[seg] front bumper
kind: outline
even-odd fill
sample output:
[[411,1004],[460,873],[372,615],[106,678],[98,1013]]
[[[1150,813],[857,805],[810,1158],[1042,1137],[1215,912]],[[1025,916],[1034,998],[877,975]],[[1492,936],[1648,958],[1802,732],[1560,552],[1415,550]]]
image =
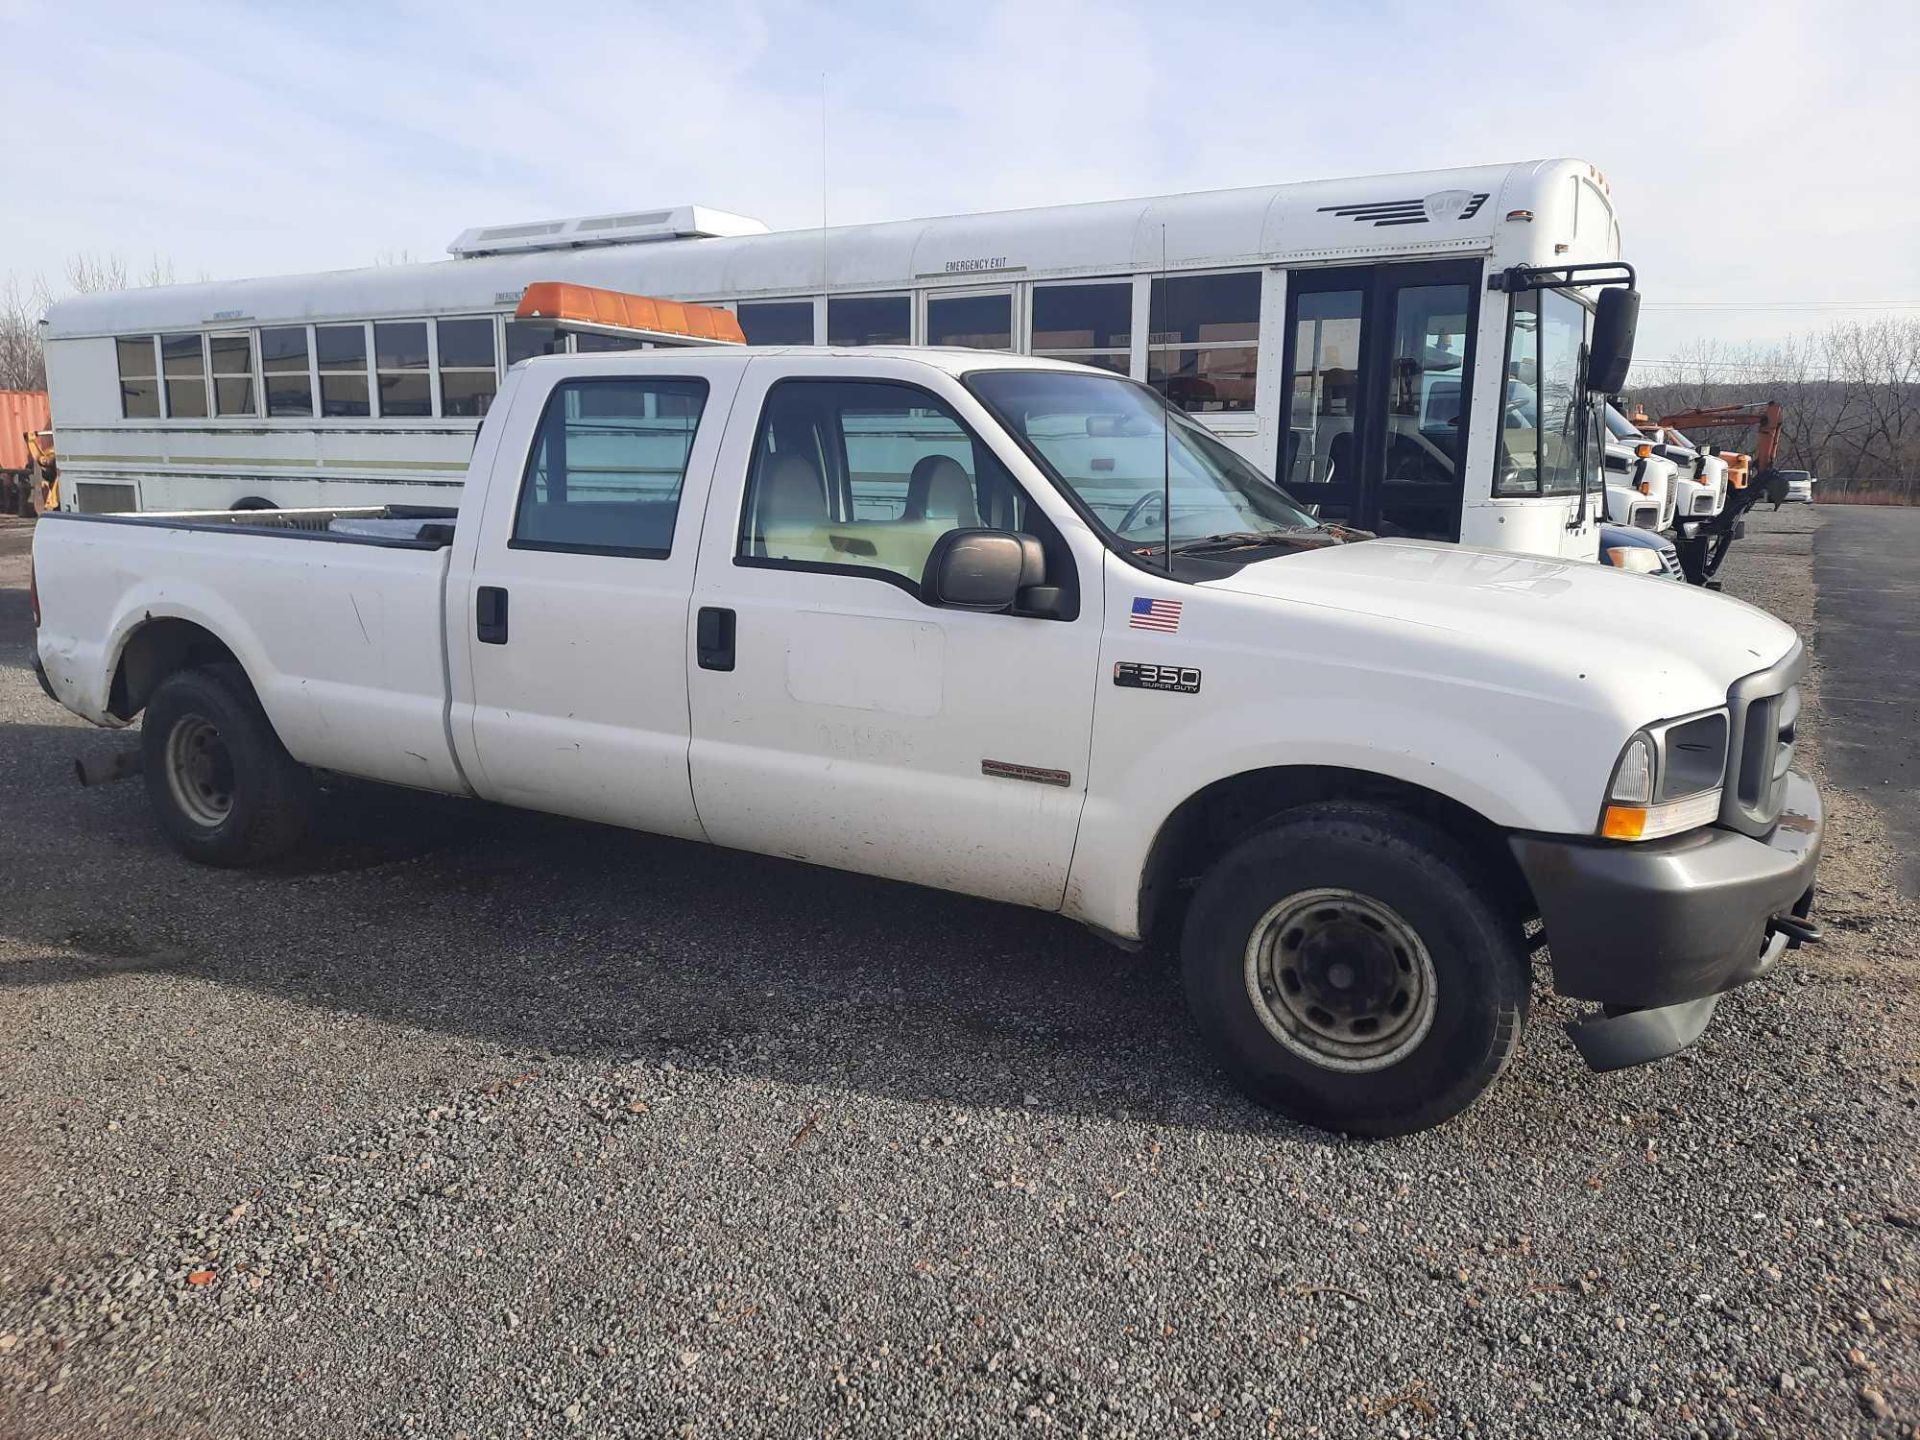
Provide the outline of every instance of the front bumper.
[[1556,990],[1607,1007],[1609,1016],[1570,1027],[1588,1063],[1605,1070],[1656,1058],[1688,1045],[1702,1031],[1720,995],[1764,973],[1784,951],[1816,932],[1802,922],[1809,911],[1824,829],[1818,790],[1803,775],[1789,773],[1779,822],[1762,840],[1712,826],[1658,841],[1624,844],[1530,835],[1514,835],[1509,841],[1543,919]]

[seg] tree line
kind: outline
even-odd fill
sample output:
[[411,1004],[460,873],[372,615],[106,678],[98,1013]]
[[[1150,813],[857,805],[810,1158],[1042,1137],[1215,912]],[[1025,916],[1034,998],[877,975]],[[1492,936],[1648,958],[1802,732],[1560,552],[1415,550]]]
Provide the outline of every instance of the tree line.
[[[1778,467],[1808,470],[1819,479],[1818,498],[1920,504],[1920,318],[1890,316],[1873,321],[1838,323],[1817,334],[1770,345],[1738,347],[1706,342],[1683,348],[1675,361],[1637,368],[1631,399],[1654,417],[1687,409],[1777,401],[1783,408],[1784,422]],[[1709,439],[1724,448],[1752,451],[1754,441],[1752,430],[1688,433],[1693,440]]]
[[[0,289],[0,390],[45,390],[46,382],[45,359],[39,322],[54,299],[53,289],[42,275],[23,285],[17,277],[9,275]],[[156,258],[141,272],[134,272],[121,256],[83,253],[70,258],[64,270],[65,289],[75,295],[176,283],[172,262]]]

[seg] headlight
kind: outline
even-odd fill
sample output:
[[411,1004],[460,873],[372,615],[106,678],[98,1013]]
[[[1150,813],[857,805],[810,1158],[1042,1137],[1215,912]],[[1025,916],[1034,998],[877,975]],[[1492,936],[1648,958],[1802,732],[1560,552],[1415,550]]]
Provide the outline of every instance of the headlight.
[[1645,840],[1678,833],[1713,821],[1720,811],[1728,747],[1728,716],[1723,708],[1700,715],[1663,723],[1635,732],[1623,749],[1609,785],[1598,833],[1604,838],[1629,841]]
[[1659,573],[1662,568],[1659,553],[1651,548],[1642,546],[1609,547],[1606,551],[1607,561],[1612,567],[1633,573]]

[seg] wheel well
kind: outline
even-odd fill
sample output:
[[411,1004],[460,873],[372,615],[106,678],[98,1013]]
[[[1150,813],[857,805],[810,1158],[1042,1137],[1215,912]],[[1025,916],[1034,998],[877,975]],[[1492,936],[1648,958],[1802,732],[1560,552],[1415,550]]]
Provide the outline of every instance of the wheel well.
[[177,618],[150,620],[134,631],[124,646],[109,691],[108,710],[119,719],[129,721],[145,707],[154,691],[167,676],[179,670],[224,662],[239,663],[230,648],[209,630],[194,622]]
[[1531,892],[1500,828],[1470,808],[1435,791],[1386,776],[1338,767],[1300,766],[1253,770],[1217,781],[1189,797],[1162,825],[1148,858],[1140,895],[1141,934],[1150,938],[1166,938],[1176,932],[1195,884],[1220,856],[1262,824],[1301,806],[1331,800],[1367,800],[1425,820],[1462,845],[1487,877],[1497,902],[1521,919],[1538,913]]

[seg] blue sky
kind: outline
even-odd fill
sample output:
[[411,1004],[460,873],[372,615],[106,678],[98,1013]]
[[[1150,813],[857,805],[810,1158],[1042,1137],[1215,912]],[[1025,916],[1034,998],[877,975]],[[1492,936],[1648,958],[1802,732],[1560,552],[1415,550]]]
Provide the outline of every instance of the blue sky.
[[71,254],[115,253],[139,270],[158,254],[184,279],[349,267],[384,257],[434,258],[468,225],[693,201],[752,215],[778,228],[817,224],[822,212],[822,106],[825,110],[825,210],[838,223],[1572,153],[1608,173],[1647,301],[1640,354],[1668,353],[1696,338],[1767,339],[1876,314],[1895,302],[1920,317],[1919,5],[1858,0],[1821,4],[1299,4],[957,3],[681,3],[241,4],[0,0],[11,63],[0,169],[0,277],[59,279]]

